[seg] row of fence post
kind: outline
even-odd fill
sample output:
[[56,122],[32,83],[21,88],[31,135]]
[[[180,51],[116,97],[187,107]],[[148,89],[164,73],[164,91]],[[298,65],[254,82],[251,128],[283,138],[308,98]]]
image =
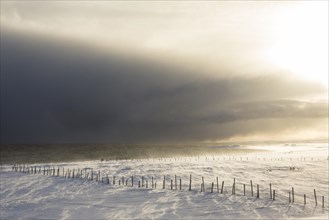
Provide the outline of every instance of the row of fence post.
[[[66,178],[83,178],[96,181],[101,183],[110,184],[110,180],[107,174],[101,178],[101,172],[99,171],[95,173],[92,168],[87,168],[75,170],[75,169],[65,171],[63,166],[62,172],[62,176]],[[60,167],[55,168],[55,166],[30,166],[19,164],[14,164],[11,171],[33,174],[40,174],[52,176],[60,176]],[[288,193],[288,202],[293,204],[295,201],[295,191],[293,186]],[[174,180],[170,178],[170,189],[173,190],[173,189],[178,190],[177,175],[174,175]],[[148,188],[148,179],[145,179],[143,175],[138,182],[138,188],[143,187]],[[224,181],[222,181],[221,188],[219,191],[219,179],[220,178],[216,177],[216,183],[217,193],[224,194]],[[272,185],[270,182],[269,187],[269,196],[271,200],[275,200],[276,194],[276,190],[272,190]],[[118,185],[124,185],[128,186],[128,178],[125,179],[123,175],[118,181]],[[206,192],[204,177],[202,175],[201,180],[201,192]],[[232,188],[232,195],[236,195],[236,180],[234,177]],[[254,195],[253,188],[253,182],[254,181],[250,180],[250,189],[251,197],[255,196]],[[156,182],[153,176],[151,178],[151,183],[152,189],[156,189]],[[192,175],[190,174],[188,191],[192,191]],[[318,205],[316,191],[314,188],[314,197],[315,205]],[[164,175],[163,180],[163,189],[166,189],[166,175]],[[260,198],[259,184],[257,184],[257,191],[256,198]],[[211,183],[210,193],[214,193],[214,182]],[[246,184],[243,184],[243,195],[246,196]],[[179,190],[182,190],[182,180],[180,177],[179,182]],[[131,176],[131,186],[134,187],[134,176]],[[115,185],[116,181],[115,176],[113,176],[112,184]],[[306,194],[303,195],[304,201],[304,205],[306,205]],[[324,196],[322,196],[322,207],[324,207]],[[94,174],[96,176],[94,179]]]

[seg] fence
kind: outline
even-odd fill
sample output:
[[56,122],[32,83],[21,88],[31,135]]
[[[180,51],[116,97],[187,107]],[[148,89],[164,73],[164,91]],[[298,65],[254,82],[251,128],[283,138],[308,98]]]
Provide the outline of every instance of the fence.
[[[278,189],[273,189],[272,183],[269,183],[268,188],[259,184],[254,185],[252,180],[250,180],[250,185],[242,182],[238,183],[234,177],[233,185],[225,187],[232,190],[224,190],[225,182],[223,179],[220,186],[219,177],[216,177],[215,182],[208,183],[208,189],[206,186],[205,179],[202,175],[199,183],[200,188],[193,185],[192,176],[190,173],[187,184],[183,184],[182,178],[176,175],[164,175],[162,181],[162,189],[165,190],[194,191],[198,191],[206,193],[229,194],[234,195],[254,197],[254,190],[256,187],[256,199],[268,197],[269,200],[275,201],[280,196],[281,200],[285,200],[290,204],[296,203],[296,193],[294,187],[286,192],[283,190],[278,193]],[[37,175],[38,174],[48,176],[79,179],[83,179],[91,181],[95,181],[103,184],[123,186],[127,186],[133,187],[137,185],[138,188],[146,188],[157,189],[157,181],[161,181],[160,179],[152,176],[149,179],[144,176],[131,176],[127,177],[123,176],[120,177],[112,176],[112,181],[110,181],[110,176],[100,171],[89,167],[78,169],[63,168],[48,165],[40,166],[31,166],[23,164],[14,164],[11,171]],[[304,205],[311,204],[307,199],[307,194],[300,194]],[[313,189],[314,206],[318,206],[318,200],[316,192],[316,189]],[[323,195],[320,200],[323,209],[325,206],[325,198]],[[250,186],[250,192],[247,191]],[[263,188],[263,191],[259,190]],[[284,193],[287,193],[286,197]]]

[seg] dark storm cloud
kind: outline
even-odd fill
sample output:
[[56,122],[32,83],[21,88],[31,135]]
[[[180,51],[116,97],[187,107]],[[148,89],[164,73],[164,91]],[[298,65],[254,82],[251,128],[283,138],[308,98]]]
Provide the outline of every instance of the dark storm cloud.
[[283,128],[309,126],[314,122],[327,117],[328,110],[327,103],[316,103],[296,101],[298,97],[312,94],[323,93],[325,90],[317,85],[300,81],[293,81],[277,76],[271,76],[248,78],[216,78],[199,72],[203,70],[188,71],[159,63],[152,63],[142,58],[134,58],[116,54],[103,52],[91,47],[55,38],[6,29],[2,29],[1,42],[1,139],[2,143],[62,142],[167,141],[199,141],[207,139],[218,139],[262,131],[271,133]]

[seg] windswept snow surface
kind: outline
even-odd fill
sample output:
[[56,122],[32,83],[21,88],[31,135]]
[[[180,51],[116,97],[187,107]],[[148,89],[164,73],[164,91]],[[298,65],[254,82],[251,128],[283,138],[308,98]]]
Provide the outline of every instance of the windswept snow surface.
[[[29,167],[50,165],[60,169],[59,176],[43,175],[43,171],[39,174],[31,174],[12,171],[12,165],[1,165],[1,219],[129,219],[133,218],[140,219],[156,218],[161,219],[305,219],[328,219],[328,143],[323,144],[308,144],[288,146],[266,146],[258,148],[269,150],[256,153],[243,153],[227,155],[203,155],[198,157],[154,158],[138,160],[91,161],[45,164],[30,164]],[[93,168],[93,180],[78,176],[77,172],[84,168]],[[108,176],[110,184],[94,180],[99,171],[102,177]],[[75,178],[63,177],[63,167],[65,175],[68,170],[75,171]],[[270,199],[269,183],[276,192],[275,200]],[[289,203],[289,193],[294,186],[294,203]],[[188,191],[190,174],[192,175],[192,190]],[[203,176],[206,192],[200,192]],[[157,189],[152,189],[152,176],[157,185]],[[235,177],[236,191],[232,196],[232,188]],[[122,177],[128,180],[128,186],[122,184]],[[138,183],[144,177],[144,186],[138,187]],[[257,192],[257,183],[259,186],[260,198],[256,198]],[[253,183],[253,197],[251,193],[250,179]],[[314,188],[317,195],[317,206],[315,205]],[[217,190],[216,176],[219,181],[219,194]],[[131,176],[134,176],[134,187],[131,183]],[[223,195],[221,193],[222,181],[224,181]],[[182,190],[179,189],[180,178],[182,182]],[[163,179],[165,175],[165,189],[163,189]],[[244,197],[243,184],[247,189]],[[175,174],[177,181],[177,189],[175,189]],[[212,181],[214,185],[214,190],[211,194]],[[306,205],[304,205],[304,194],[306,194]],[[322,207],[322,196],[324,196],[324,207]],[[173,190],[171,190],[171,180],[173,180]],[[115,184],[112,183],[115,175]],[[148,180],[148,188],[145,187]]]

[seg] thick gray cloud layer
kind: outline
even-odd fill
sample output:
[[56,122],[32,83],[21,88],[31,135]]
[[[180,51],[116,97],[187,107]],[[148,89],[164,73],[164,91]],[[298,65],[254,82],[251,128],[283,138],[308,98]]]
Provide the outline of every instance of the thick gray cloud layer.
[[98,142],[134,142],[165,141],[172,142],[214,140],[260,133],[271,134],[292,129],[302,129],[328,119],[328,102],[301,102],[298,98],[327,92],[325,88],[303,81],[293,81],[281,75],[267,75],[263,77],[216,78],[205,73],[200,69],[188,70],[149,61],[142,58],[136,58],[100,51],[91,47],[50,37],[13,31],[9,29],[2,29],[1,42],[1,143]]

